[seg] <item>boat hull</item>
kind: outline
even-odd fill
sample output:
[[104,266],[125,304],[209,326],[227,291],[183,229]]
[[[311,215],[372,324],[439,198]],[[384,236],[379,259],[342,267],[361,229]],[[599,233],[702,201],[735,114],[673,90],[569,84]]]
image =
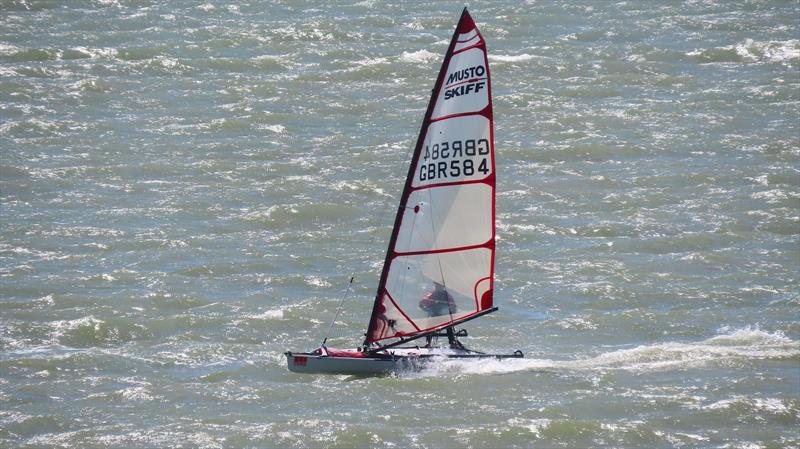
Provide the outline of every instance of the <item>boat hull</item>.
[[441,359],[492,358],[496,359],[515,358],[522,358],[523,354],[518,351],[512,354],[504,354],[500,355],[476,353],[469,351],[450,351],[446,353],[418,351],[400,351],[374,357],[364,356],[355,357],[332,355],[326,355],[318,353],[298,353],[286,352],[287,362],[289,370],[296,373],[323,374],[378,375],[402,371],[423,369],[426,363],[437,358]]
[[400,370],[409,365],[410,357],[375,358],[371,357],[347,357],[320,355],[305,353],[286,353],[289,370],[296,373],[337,374],[384,374]]

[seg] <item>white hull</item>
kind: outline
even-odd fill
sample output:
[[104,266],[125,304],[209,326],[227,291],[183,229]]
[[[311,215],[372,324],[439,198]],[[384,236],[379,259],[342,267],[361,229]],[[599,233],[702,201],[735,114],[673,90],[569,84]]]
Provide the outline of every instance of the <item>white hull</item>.
[[406,362],[407,357],[386,359],[380,358],[363,358],[341,357],[324,356],[311,354],[297,354],[287,353],[287,361],[289,370],[298,373],[337,374],[384,374],[401,370],[404,362]]
[[398,348],[387,353],[374,356],[357,357],[336,355],[329,355],[318,350],[311,353],[285,353],[289,370],[298,373],[369,375],[377,375],[408,370],[418,370],[423,368],[426,362],[439,358],[519,358],[524,356],[518,351],[513,354],[499,355],[490,355],[465,350],[434,348]]

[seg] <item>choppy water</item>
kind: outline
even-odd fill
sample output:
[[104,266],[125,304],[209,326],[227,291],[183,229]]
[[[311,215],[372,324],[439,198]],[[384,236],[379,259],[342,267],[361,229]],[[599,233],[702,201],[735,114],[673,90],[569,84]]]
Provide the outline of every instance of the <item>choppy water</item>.
[[402,180],[436,71],[463,4],[452,2],[187,2],[2,0],[0,8],[0,446],[25,448],[312,447],[704,447],[737,448],[796,447],[800,446],[800,246],[800,47],[798,2],[477,2],[469,6],[490,46],[496,123],[498,184],[497,313],[470,326],[469,346],[488,351],[524,350],[526,360],[437,363],[426,371],[385,378],[305,376],[288,373],[282,351],[309,349],[320,343],[352,272],[357,278],[330,343],[352,348],[365,329]]

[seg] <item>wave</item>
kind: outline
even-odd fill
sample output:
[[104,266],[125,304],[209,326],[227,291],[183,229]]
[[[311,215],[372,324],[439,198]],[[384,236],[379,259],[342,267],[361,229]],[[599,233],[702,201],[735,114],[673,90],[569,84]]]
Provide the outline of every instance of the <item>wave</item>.
[[696,58],[703,62],[748,62],[779,63],[786,64],[800,58],[800,40],[794,39],[783,41],[770,41],[766,42],[756,41],[748,38],[741,42],[734,45],[704,49],[700,49],[688,52],[687,56]]
[[54,321],[49,324],[50,341],[70,347],[78,348],[98,346],[108,346],[145,338],[150,338],[153,334],[144,326],[121,317],[117,317],[102,319],[95,318],[92,314],[84,317],[75,319]]
[[453,374],[502,374],[531,371],[543,371],[572,372],[621,370],[639,373],[700,368],[710,366],[735,366],[745,362],[768,359],[776,360],[800,357],[800,342],[792,340],[779,331],[770,333],[750,326],[732,331],[723,327],[723,334],[695,343],[670,342],[651,345],[645,345],[604,353],[593,357],[568,360],[534,359],[513,359],[499,360],[487,359],[457,360],[442,360],[429,364],[420,375],[433,376]]
[[404,62],[421,63],[425,63],[435,61],[439,59],[440,55],[423,49],[415,52],[403,52],[400,58]]
[[280,320],[284,319],[284,309],[280,308],[276,309],[267,310],[261,313],[245,315],[244,318],[255,320]]
[[495,62],[520,62],[529,60],[534,59],[534,56],[529,54],[522,54],[518,55],[490,55],[489,57],[490,61]]

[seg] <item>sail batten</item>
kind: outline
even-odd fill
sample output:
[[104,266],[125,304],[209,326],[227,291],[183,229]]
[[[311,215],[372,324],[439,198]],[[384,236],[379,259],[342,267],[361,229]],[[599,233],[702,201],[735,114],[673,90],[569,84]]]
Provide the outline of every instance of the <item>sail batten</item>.
[[394,225],[364,344],[395,338],[410,338],[452,325],[493,308],[494,247],[495,233],[495,172],[493,122],[489,68],[485,41],[465,8],[457,25],[438,75],[413,154]]
[[459,247],[453,248],[430,250],[425,251],[407,252],[395,252],[393,257],[409,256],[427,254],[438,254],[442,253],[464,251],[472,249],[481,248],[488,248],[493,249],[494,242],[487,242],[487,243],[476,245]]

